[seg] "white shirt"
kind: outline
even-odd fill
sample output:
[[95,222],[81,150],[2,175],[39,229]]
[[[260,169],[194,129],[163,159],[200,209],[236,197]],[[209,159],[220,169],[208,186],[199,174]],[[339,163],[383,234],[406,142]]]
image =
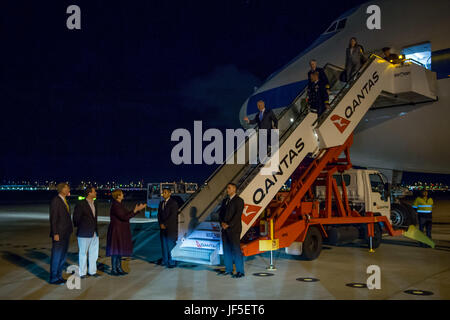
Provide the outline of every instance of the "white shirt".
[[90,200],[86,198],[86,200],[88,203],[92,211],[94,218],[96,214],[95,210],[94,201],[92,200]]
[[170,195],[168,198],[164,200],[162,207],[163,211],[164,210],[168,200],[170,199]]
[[236,193],[232,195],[234,196],[229,197],[229,199],[227,201],[227,206],[229,204],[236,194]]

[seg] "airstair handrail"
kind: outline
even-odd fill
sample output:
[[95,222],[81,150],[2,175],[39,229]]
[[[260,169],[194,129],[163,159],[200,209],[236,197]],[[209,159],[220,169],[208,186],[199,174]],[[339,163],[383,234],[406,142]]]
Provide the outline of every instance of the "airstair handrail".
[[374,54],[370,54],[368,59],[360,68],[355,74],[357,75],[353,79],[348,81],[343,87],[336,95],[330,104],[330,108],[323,113],[315,122],[313,125],[319,124],[319,125],[323,123],[330,113],[334,112],[334,109],[339,103],[345,95],[345,94],[357,81],[361,77],[364,72],[374,60],[378,58],[383,59]]

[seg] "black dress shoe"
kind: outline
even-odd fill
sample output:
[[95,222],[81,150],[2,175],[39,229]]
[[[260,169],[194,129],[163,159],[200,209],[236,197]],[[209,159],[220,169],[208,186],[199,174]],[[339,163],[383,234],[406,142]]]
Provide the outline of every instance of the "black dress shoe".
[[50,281],[49,283],[53,285],[61,285],[65,284],[65,281],[60,279],[59,279],[55,281]]
[[240,278],[245,276],[245,274],[243,273],[238,272],[237,274],[233,275],[233,278]]
[[84,275],[79,277],[82,279],[84,279],[88,277],[87,275]]
[[219,272],[218,275],[224,276],[233,275],[231,272]]
[[169,265],[168,268],[175,268],[177,266],[175,265]]

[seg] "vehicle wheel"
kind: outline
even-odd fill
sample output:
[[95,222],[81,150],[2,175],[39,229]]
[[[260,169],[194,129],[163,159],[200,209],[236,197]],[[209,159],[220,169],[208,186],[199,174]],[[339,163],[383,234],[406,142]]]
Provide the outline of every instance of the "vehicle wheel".
[[407,226],[412,225],[417,225],[418,223],[418,218],[416,210],[409,204],[407,203],[402,202],[401,204],[408,210],[409,216],[409,221]]
[[412,213],[413,210],[411,206],[410,211],[406,204],[401,204],[395,203],[391,205],[391,216],[392,226],[395,228],[402,228],[407,227],[412,224],[415,224],[416,221],[415,212]]
[[407,208],[406,208],[401,204],[395,203],[391,205],[391,217],[392,225],[394,228],[398,228],[405,227],[407,224],[409,219],[408,218],[409,216]]
[[[380,225],[377,223],[375,223],[374,226],[374,236],[372,240],[372,247],[373,249],[377,249],[381,244],[382,238],[382,231]],[[365,239],[366,243],[370,248],[370,239],[367,235],[367,225],[366,227],[366,232]]]
[[322,247],[322,235],[318,228],[314,227],[310,227],[308,231],[305,239],[303,243],[302,252],[302,257],[308,260],[313,260],[317,258],[320,254]]

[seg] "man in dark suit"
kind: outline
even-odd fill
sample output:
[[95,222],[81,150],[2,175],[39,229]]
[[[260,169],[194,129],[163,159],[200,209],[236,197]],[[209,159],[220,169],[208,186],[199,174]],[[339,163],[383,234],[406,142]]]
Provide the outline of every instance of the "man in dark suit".
[[308,85],[307,91],[308,97],[308,102],[312,111],[318,114],[318,117],[322,115],[329,107],[329,98],[328,93],[325,87],[318,77],[320,77],[318,72],[314,72],[310,74],[311,81]]
[[70,186],[66,183],[59,183],[57,186],[58,195],[51,200],[50,207],[50,236],[52,239],[52,245],[50,269],[50,284],[63,284],[66,282],[62,277],[62,273],[67,254],[70,239],[73,229],[69,206],[66,198],[70,193]]
[[[236,195],[237,187],[234,183],[229,183],[227,186],[227,192],[228,196],[222,203],[219,214],[219,219],[222,229],[222,236],[225,268],[225,272],[221,275],[231,275],[235,278],[245,277],[243,257],[240,246],[240,237],[242,230],[241,217],[244,207],[244,203],[243,199]],[[236,267],[236,274],[233,275],[233,261]]]
[[165,188],[162,193],[163,199],[159,205],[157,218],[160,226],[160,236],[162,252],[162,264],[169,268],[173,268],[176,266],[176,262],[172,260],[171,253],[172,250],[175,246],[178,234],[178,204],[176,200],[171,197],[171,189]]
[[308,84],[310,84],[315,81],[312,81],[311,78],[311,74],[317,72],[319,73],[319,80],[322,86],[323,85],[327,91],[328,95],[329,93],[330,87],[328,78],[327,77],[323,68],[317,67],[317,62],[315,59],[311,59],[309,65],[310,63],[310,69],[308,72]]
[[249,124],[257,124],[259,129],[264,129],[268,130],[269,134],[271,129],[277,129],[278,127],[278,120],[272,110],[266,109],[265,106],[265,102],[261,100],[257,102],[257,105],[259,112],[252,120],[249,120],[248,117],[244,117],[244,121],[245,121]]
[[[267,149],[271,148],[271,129],[278,129],[278,120],[275,115],[273,111],[265,108],[265,102],[261,100],[257,102],[257,105],[259,112],[252,120],[249,120],[248,117],[244,117],[244,121],[245,121],[249,124],[257,124],[259,129],[260,129],[259,134],[259,138],[266,136],[267,142]],[[265,156],[260,154],[260,158]],[[259,150],[263,153],[264,151]]]
[[95,187],[89,186],[85,190],[85,199],[80,201],[75,207],[73,215],[73,224],[77,229],[77,233],[79,252],[79,274],[81,278],[85,278],[87,275],[87,264],[89,261],[89,269],[88,274],[91,276],[98,277],[97,268],[97,263],[99,248],[99,242],[97,222],[98,222],[98,212],[96,203],[94,201],[97,195]]

